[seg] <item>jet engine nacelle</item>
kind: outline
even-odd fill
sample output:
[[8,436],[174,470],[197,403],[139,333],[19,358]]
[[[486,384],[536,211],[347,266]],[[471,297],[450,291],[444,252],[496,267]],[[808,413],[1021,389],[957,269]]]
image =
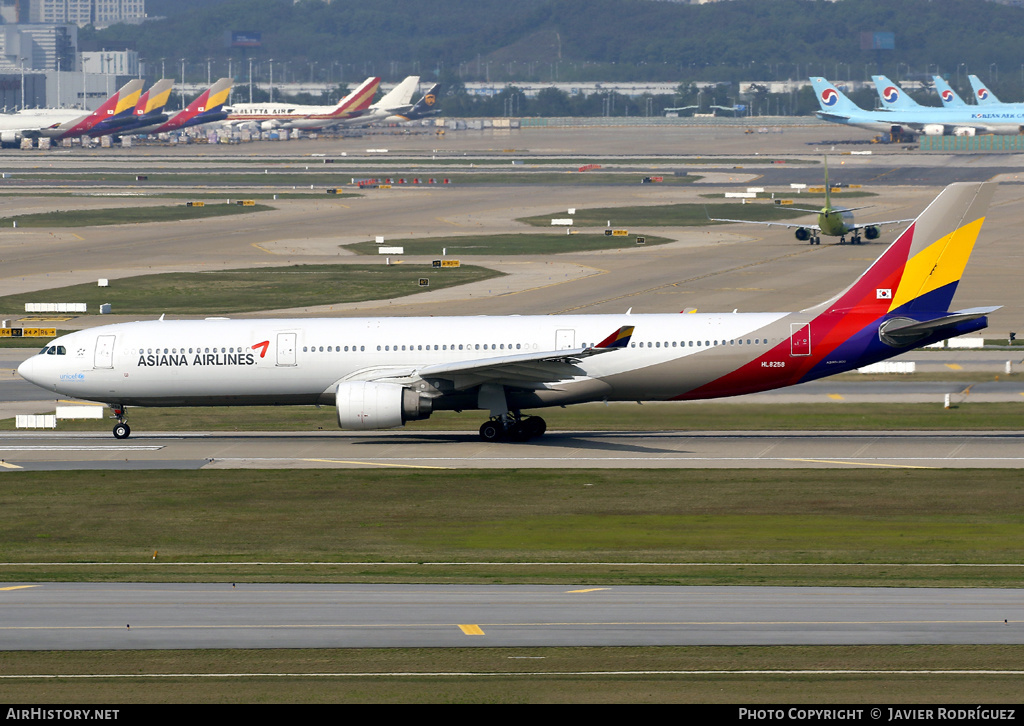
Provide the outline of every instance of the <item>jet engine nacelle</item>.
[[810,237],[810,233],[808,229],[800,227],[796,229],[795,233],[795,238],[800,241],[807,241]]
[[953,131],[954,136],[976,136],[976,129],[973,127],[955,127]]
[[880,228],[877,226],[868,226],[864,228],[864,235],[866,239],[872,240],[877,239],[880,235]]
[[0,144],[8,146],[16,145],[19,141],[20,136],[16,130],[6,130],[1,132],[0,133]]
[[280,122],[276,120],[268,120],[260,123],[260,129],[264,131],[271,131],[276,129],[280,127]]
[[944,125],[940,124],[927,124],[922,129],[921,133],[926,136],[939,136],[944,135],[945,131]]
[[340,428],[351,430],[368,430],[394,428],[403,425],[406,421],[424,419],[429,417],[432,411],[431,399],[423,396],[412,390],[397,384],[368,381],[354,381],[337,384],[336,403],[338,421]]

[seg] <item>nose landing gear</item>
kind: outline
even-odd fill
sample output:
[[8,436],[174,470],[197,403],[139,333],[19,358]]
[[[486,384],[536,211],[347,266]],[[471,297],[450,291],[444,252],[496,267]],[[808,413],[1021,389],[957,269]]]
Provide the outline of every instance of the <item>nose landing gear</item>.
[[127,422],[125,411],[123,405],[112,408],[113,417],[117,419],[118,423],[113,427],[113,434],[116,439],[126,439],[130,436],[131,430]]

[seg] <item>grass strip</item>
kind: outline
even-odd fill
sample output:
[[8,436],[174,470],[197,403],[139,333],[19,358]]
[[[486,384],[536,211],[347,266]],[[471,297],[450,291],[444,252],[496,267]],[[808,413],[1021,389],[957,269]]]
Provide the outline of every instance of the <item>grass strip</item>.
[[[706,205],[687,203],[680,204],[627,207],[615,207],[588,209],[578,208],[573,218],[575,226],[606,226],[609,222],[613,227],[632,226],[707,226],[721,223],[713,222],[709,218],[725,218],[758,221],[778,221],[791,219],[807,213],[769,204],[749,204],[745,205],[716,203]],[[534,226],[550,226],[552,217],[565,217],[563,212],[554,212],[550,214],[521,218],[517,220]]]
[[[966,704],[1019,702],[1020,676],[989,675],[980,671],[1018,670],[1024,656],[1024,646],[918,645],[914,646],[778,646],[530,648],[316,649],[0,652],[0,672],[10,675],[81,675],[134,674],[136,678],[47,678],[1,681],[9,703],[151,704],[158,703],[724,703],[764,704],[801,703],[909,703]],[[940,671],[953,669],[974,670],[977,674],[911,674],[898,671]],[[276,674],[262,677],[210,678],[211,673]],[[788,671],[809,671],[799,675],[759,673],[738,675],[734,671]],[[882,670],[877,674],[824,674],[828,671]],[[147,674],[191,674],[196,677],[152,678]],[[678,671],[722,671],[696,676]],[[339,674],[332,677],[289,675],[299,674]]]
[[[950,586],[1017,586],[1024,563],[1024,486],[1015,470],[974,470],[470,470],[313,470],[85,471],[9,473],[0,487],[0,560],[6,581],[58,580],[562,583],[584,581],[605,585],[644,584]],[[971,567],[1007,563],[1015,567]]]
[[244,214],[273,210],[271,206],[259,204],[248,206],[242,206],[234,204],[211,204],[200,207],[188,207],[183,204],[172,206],[154,206],[102,209],[56,211],[36,214],[22,215],[0,219],[0,225],[27,228],[57,228],[99,226],[156,222],[182,221]]
[[[422,238],[423,239],[389,240],[387,244],[404,247],[406,255],[435,255],[440,258],[443,249],[447,257],[482,255],[535,255],[609,249],[627,249],[637,247],[635,232],[628,236],[607,236],[603,234],[566,234],[561,227],[554,231],[544,233]],[[378,255],[376,242],[368,241],[346,245],[345,248],[363,255]],[[668,238],[641,234],[645,239],[645,245],[652,246],[673,242]]]
[[[227,314],[263,309],[289,308],[397,298],[433,289],[449,287],[492,278],[504,274],[487,268],[466,266],[454,269],[434,270],[430,266],[409,264],[395,265],[300,265],[285,267],[148,275],[110,280],[110,287],[100,288],[93,283],[0,297],[0,310],[25,310],[24,304],[45,299],[60,299],[87,303],[92,310],[98,310],[101,303],[109,303],[116,314]],[[429,287],[419,287],[419,278],[429,279]]]

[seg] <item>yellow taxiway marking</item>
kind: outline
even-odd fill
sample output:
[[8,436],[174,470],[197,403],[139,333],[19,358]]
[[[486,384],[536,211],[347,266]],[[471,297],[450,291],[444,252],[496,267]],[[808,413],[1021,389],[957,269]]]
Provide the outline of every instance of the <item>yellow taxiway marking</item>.
[[587,593],[608,590],[611,588],[590,588],[586,589],[567,591],[568,594],[575,593]]
[[274,255],[279,254],[264,247],[257,243],[251,243],[251,246],[269,254]]
[[16,586],[4,587],[0,588],[0,591],[9,591],[39,587],[36,585],[27,585],[23,586]]
[[963,370],[962,366],[958,364],[954,364],[950,363],[952,364],[945,364],[946,367],[952,370]]
[[840,401],[844,400],[843,396],[839,394],[828,394],[828,398],[829,398],[833,400]]
[[2,461],[0,461],[0,467],[10,469],[22,469],[22,467]]
[[464,634],[469,635],[485,635],[484,631],[477,625],[473,624],[459,624],[458,626]]
[[869,462],[860,462],[832,460],[801,459],[791,458],[783,460],[789,461],[811,463],[840,464],[855,466],[871,466],[887,468],[931,469],[935,467],[907,465],[889,464]]
[[451,467],[399,464],[362,461],[334,460],[329,459],[301,459],[304,461],[319,463],[332,463],[347,464],[367,466],[375,466],[397,468],[432,469],[437,469],[441,470],[453,468]]
[[435,219],[440,222],[446,223],[457,227],[461,227],[464,225],[461,225],[456,222],[440,217],[436,217]]

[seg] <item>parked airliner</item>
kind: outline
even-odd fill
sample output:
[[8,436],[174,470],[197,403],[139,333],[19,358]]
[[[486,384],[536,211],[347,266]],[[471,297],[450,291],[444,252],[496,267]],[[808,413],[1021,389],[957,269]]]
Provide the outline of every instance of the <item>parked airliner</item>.
[[834,123],[888,132],[900,128],[907,128],[924,135],[963,135],[970,136],[983,133],[1000,134],[1020,134],[1024,128],[1024,107],[994,106],[987,109],[972,106],[943,108],[927,107],[905,110],[864,111],[837,88],[822,77],[811,77],[811,81],[821,108],[816,114],[819,118]]
[[592,401],[661,401],[707,399],[775,389],[855,369],[923,345],[987,327],[987,315],[998,307],[949,310],[995,189],[992,183],[959,183],[948,186],[857,280],[835,297],[805,310],[787,313],[621,314],[478,317],[158,320],[101,326],[59,337],[19,366],[19,375],[53,394],[109,403],[117,420],[113,435],[123,439],[131,433],[124,413],[127,406],[192,406],[282,404],[334,404],[341,429],[387,429],[430,416],[432,411],[482,409],[491,414],[479,429],[483,440],[525,440],[544,433],[545,421],[523,410]]

